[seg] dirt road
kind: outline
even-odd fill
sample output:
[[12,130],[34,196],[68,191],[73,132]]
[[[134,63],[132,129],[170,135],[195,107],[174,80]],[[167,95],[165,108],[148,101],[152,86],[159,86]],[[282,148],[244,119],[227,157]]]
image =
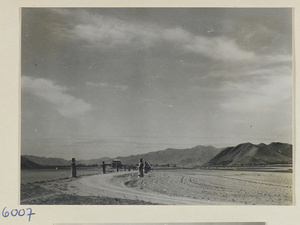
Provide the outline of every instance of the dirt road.
[[[132,178],[137,178],[136,172],[128,173],[125,172],[116,174],[117,173],[85,177],[73,181],[69,186],[69,190],[73,193],[79,195],[97,195],[104,196],[114,198],[119,198],[135,200],[141,200],[145,201],[159,204],[180,205],[186,205],[184,204],[192,205],[215,204],[208,201],[203,201],[198,199],[183,197],[174,196],[168,195],[152,192],[145,192],[141,190],[143,189],[141,186],[140,190],[126,186],[126,182],[130,182]],[[141,180],[146,180],[147,176],[143,178],[138,178]]]

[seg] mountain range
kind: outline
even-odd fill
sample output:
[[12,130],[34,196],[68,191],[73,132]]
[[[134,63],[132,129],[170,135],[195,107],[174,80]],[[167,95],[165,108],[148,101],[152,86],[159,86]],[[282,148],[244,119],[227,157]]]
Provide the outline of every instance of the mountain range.
[[[140,158],[142,158],[150,164],[167,165],[165,164],[178,165],[188,167],[213,166],[250,166],[276,164],[292,164],[292,145],[284,143],[275,142],[268,145],[262,143],[257,145],[250,143],[246,143],[240,144],[234,147],[220,148],[216,148],[212,146],[204,146],[200,145],[192,148],[182,149],[176,149],[170,148],[163,150],[142,154],[123,157],[115,157],[121,160],[122,164],[126,165],[131,164],[138,164]],[[71,161],[59,158],[50,158],[27,155],[23,155],[21,158],[21,168],[36,168],[42,166],[69,166]],[[77,160],[76,164],[93,165],[97,164],[100,165],[103,161],[106,163],[111,163],[113,159],[108,157],[88,160]]]
[[165,150],[162,150],[154,152],[150,152],[145,154],[133,155],[125,157],[116,157],[119,159],[125,164],[135,164],[139,162],[139,158],[142,158],[149,163],[154,164],[174,164],[178,165],[187,166],[199,165],[205,163],[219,153],[223,149],[219,149],[212,146],[204,146],[200,145],[192,148],[182,149],[177,149],[169,148]]
[[[30,155],[24,155],[22,156],[21,157],[21,165],[25,164],[24,165],[24,168],[31,167],[35,164],[37,164],[34,166],[69,166],[71,163],[71,158],[70,160],[66,160],[61,158],[52,158],[42,157]],[[104,158],[85,160],[76,160],[76,164],[79,165],[81,164],[86,165],[90,165],[99,164],[103,162],[101,161],[110,162],[112,161],[112,158],[106,157],[102,157]]]

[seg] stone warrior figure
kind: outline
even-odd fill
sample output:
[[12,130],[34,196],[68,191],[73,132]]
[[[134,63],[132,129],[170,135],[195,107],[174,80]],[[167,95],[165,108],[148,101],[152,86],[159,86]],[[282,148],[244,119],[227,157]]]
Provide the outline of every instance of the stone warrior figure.
[[75,158],[72,158],[71,167],[71,177],[76,177],[76,167]]
[[143,160],[141,157],[140,160],[138,167],[139,172],[138,177],[143,177],[144,175],[143,171],[144,165]]

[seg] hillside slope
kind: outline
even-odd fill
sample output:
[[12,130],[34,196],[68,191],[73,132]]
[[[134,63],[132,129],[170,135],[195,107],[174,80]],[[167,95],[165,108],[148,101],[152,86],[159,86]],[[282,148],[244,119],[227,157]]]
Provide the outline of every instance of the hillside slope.
[[28,159],[22,156],[21,157],[21,169],[31,169],[40,168],[41,166],[39,164],[35,163]]
[[23,155],[23,158],[25,158],[33,162],[42,166],[66,166],[71,164],[71,160],[69,161],[64,159],[58,158],[52,158],[42,157],[30,155]]
[[[69,161],[64,159],[58,158],[53,158],[41,157],[30,155],[23,155],[22,158],[29,160],[34,163],[38,164],[41,166],[69,166],[71,163],[71,158]],[[79,164],[90,165],[96,164],[100,165],[104,160],[106,163],[110,163],[112,160],[111,158],[107,157],[102,157],[104,158],[85,160],[76,160],[76,164],[79,165]]]
[[150,164],[174,164],[188,166],[203,164],[216,155],[222,150],[215,148],[212,146],[202,146],[200,145],[195,147],[186,149],[173,149],[171,148],[154,152],[150,152],[145,154],[136,155],[132,155],[127,157],[116,157],[121,160],[123,164],[136,164],[139,162],[139,158],[142,158]]
[[280,143],[272,143],[268,145],[264,144],[255,145],[251,143],[244,143],[233,147],[229,147],[225,149],[206,163],[205,165],[210,166],[232,166],[249,165],[247,166],[255,165],[278,164],[288,164],[292,163],[292,145],[288,144]]

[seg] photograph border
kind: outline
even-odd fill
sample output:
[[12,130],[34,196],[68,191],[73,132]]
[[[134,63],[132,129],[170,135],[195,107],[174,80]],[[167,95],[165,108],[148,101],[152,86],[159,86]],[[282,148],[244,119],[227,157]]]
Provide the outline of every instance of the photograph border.
[[[300,161],[296,154],[299,143],[298,133],[299,119],[299,104],[297,103],[298,91],[300,87],[296,74],[299,69],[297,62],[299,58],[299,23],[300,19],[299,10],[300,4],[296,1],[266,1],[262,2],[257,0],[251,1],[236,1],[232,0],[226,1],[170,1],[126,1],[120,2],[88,0],[84,1],[66,1],[50,0],[37,2],[33,0],[23,1],[17,0],[9,1],[1,2],[0,15],[0,27],[2,31],[1,40],[1,82],[0,86],[1,100],[0,117],[1,115],[0,146],[2,153],[0,160],[0,168],[4,173],[2,184],[0,188],[1,196],[0,212],[5,208],[9,210],[16,209],[31,208],[35,214],[31,217],[30,224],[40,224],[79,223],[184,223],[211,222],[264,222],[268,225],[293,225],[300,220],[298,203],[300,198],[298,193]],[[20,12],[21,7],[292,7],[294,16],[294,46],[293,50],[294,62],[294,100],[293,116],[294,124],[293,141],[294,157],[294,206],[288,206],[39,206],[26,206],[20,205],[20,104]],[[1,216],[0,221],[9,224],[28,223],[28,217],[5,217]]]

